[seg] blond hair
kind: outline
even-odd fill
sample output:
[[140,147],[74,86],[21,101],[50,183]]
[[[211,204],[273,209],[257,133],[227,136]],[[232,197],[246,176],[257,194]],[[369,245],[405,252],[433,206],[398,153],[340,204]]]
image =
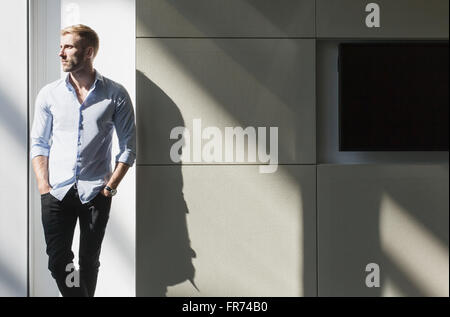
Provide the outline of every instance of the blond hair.
[[87,26],[82,24],[75,24],[77,25],[68,26],[61,30],[61,34],[62,36],[68,34],[74,34],[78,35],[81,39],[83,43],[84,47],[92,46],[94,49],[94,57],[96,56],[99,48],[99,38],[97,34],[94,30]]

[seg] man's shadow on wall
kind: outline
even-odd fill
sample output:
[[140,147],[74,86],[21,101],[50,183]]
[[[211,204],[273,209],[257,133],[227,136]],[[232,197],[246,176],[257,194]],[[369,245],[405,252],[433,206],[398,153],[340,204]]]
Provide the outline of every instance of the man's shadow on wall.
[[194,281],[195,269],[191,259],[196,257],[195,251],[191,248],[186,219],[188,209],[183,194],[183,181],[181,169],[181,164],[161,164],[169,159],[170,148],[175,140],[169,140],[170,130],[175,127],[185,127],[184,121],[178,108],[172,100],[154,83],[138,70],[136,74],[137,98],[136,116],[137,126],[137,157],[136,196],[136,277],[136,296],[166,296],[167,287],[175,285],[189,280],[195,286]]

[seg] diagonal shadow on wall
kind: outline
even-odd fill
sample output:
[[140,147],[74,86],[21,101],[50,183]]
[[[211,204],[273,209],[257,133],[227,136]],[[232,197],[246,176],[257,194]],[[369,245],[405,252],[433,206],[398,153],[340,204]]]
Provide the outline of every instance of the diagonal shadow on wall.
[[[183,181],[180,164],[164,167],[163,173],[156,173],[154,168],[150,170],[150,176],[142,170],[148,166],[137,166],[136,184],[147,184],[147,186],[137,186],[136,229],[136,234],[138,238],[136,242],[136,293],[142,296],[166,296],[167,287],[189,280],[195,285],[193,281],[196,272],[191,259],[197,256],[191,247],[186,220],[188,209],[183,196]],[[138,137],[138,150],[148,144],[157,144],[151,138],[159,139],[158,145],[165,141],[164,145],[152,150],[158,151],[157,156],[169,154],[171,144],[167,135],[159,135],[175,126],[184,127],[184,121],[176,105],[163,91],[143,74],[137,70],[136,86],[139,93],[137,97],[137,125],[139,130]],[[157,124],[148,124],[145,120],[150,117],[164,117],[166,120],[157,120]],[[139,134],[147,137],[145,141],[139,139]]]
[[[336,215],[338,225],[348,220],[349,233],[340,232],[343,242],[352,242],[348,244],[343,243],[335,253],[344,258],[342,265],[346,266],[350,263],[357,263],[356,272],[361,278],[342,285],[344,294],[348,295],[356,291],[358,296],[381,296],[381,289],[367,289],[364,284],[364,268],[361,264],[366,264],[374,256],[380,260],[387,270],[391,272],[390,277],[397,282],[398,286],[407,295],[412,296],[425,293],[421,290],[421,285],[416,285],[412,279],[404,272],[404,268],[399,267],[387,258],[383,259],[384,255],[381,249],[380,240],[379,208],[383,192],[388,192],[399,203],[416,219],[429,228],[432,233],[448,247],[448,229],[439,225],[439,220],[431,220],[421,207],[417,207],[414,201],[426,202],[434,200],[430,193],[439,191],[434,190],[422,192],[422,195],[414,200],[409,199],[405,187],[396,187],[388,185],[380,187],[372,186],[366,197],[360,198],[362,209],[355,209],[345,215]],[[189,75],[215,99],[217,103],[226,107],[226,111],[244,127],[253,125],[250,116],[251,112],[246,112],[237,107],[232,106],[236,103],[230,102],[230,97],[223,93],[223,86],[217,84],[221,75],[210,71],[205,74],[197,64],[185,59],[182,51],[177,51],[167,45],[166,49],[183,67]],[[261,68],[258,62],[251,60],[229,41],[218,39],[205,38],[206,41],[211,41],[245,70],[265,88],[273,93],[289,108],[295,109],[298,104],[286,98],[285,82],[271,82]],[[215,21],[210,19],[195,12],[190,5],[180,1],[174,4],[178,12],[206,34],[211,34],[211,28],[215,28]],[[333,282],[338,283],[348,277],[355,276],[355,271],[348,268],[341,269],[346,272],[345,276],[337,277]],[[434,217],[441,219],[449,210],[439,210],[438,204],[434,209]],[[280,151],[280,157],[289,157],[289,148],[281,146]],[[161,131],[166,132],[178,124],[170,124],[170,128],[161,126]],[[303,275],[306,280],[314,269],[310,271],[304,269]],[[439,202],[448,200],[448,196],[439,194]],[[304,248],[309,248],[313,246],[312,241],[305,241]],[[167,140],[167,133],[158,136]],[[148,144],[158,144],[159,141],[148,141]],[[169,148],[168,146],[162,154],[167,155]],[[164,157],[158,158],[158,162],[165,161]],[[312,228],[302,228],[306,230],[316,230]],[[318,230],[327,230],[322,227]],[[339,254],[338,250],[345,253]],[[335,243],[340,241],[330,241]],[[363,273],[358,273],[360,269]],[[359,227],[355,228],[356,223]],[[150,135],[146,133],[142,135]]]

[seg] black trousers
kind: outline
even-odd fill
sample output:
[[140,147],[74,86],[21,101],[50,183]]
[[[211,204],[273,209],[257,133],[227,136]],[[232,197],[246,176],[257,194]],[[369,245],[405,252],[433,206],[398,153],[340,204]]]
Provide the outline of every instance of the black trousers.
[[[82,204],[79,198],[75,184],[61,202],[49,193],[41,195],[42,219],[46,244],[46,251],[49,257],[48,267],[63,297],[94,297],[97,280],[98,272],[100,264],[99,260],[103,238],[108,220],[111,204],[111,197],[106,197],[100,193],[88,203]],[[79,256],[79,271],[74,271],[72,245],[73,237],[77,219],[79,219],[80,231]]]

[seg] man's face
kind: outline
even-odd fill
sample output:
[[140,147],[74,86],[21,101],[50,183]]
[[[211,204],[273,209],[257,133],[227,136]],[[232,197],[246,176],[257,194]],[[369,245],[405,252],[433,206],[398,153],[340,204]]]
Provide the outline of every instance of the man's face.
[[88,48],[84,48],[82,44],[83,44],[79,36],[72,34],[66,34],[61,37],[60,51],[59,55],[61,59],[62,67],[64,72],[71,72],[76,71],[83,68],[90,59],[89,54],[88,54],[90,50]]

